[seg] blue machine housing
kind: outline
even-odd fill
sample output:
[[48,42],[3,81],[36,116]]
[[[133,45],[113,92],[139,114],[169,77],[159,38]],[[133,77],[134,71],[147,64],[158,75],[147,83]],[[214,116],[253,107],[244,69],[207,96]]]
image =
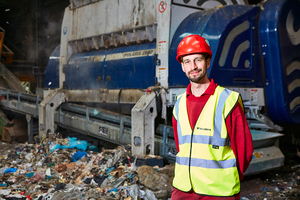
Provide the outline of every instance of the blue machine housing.
[[44,81],[43,86],[44,89],[50,89],[59,88],[59,71],[60,53],[60,45],[58,45],[51,54],[48,62],[47,65]]
[[267,1],[264,5],[264,9],[261,13],[259,25],[260,39],[262,47],[266,78],[265,88],[266,104],[270,117],[275,123],[280,124],[300,123],[300,11],[300,1],[290,0],[278,0],[274,1]]
[[79,53],[71,56],[65,69],[65,74],[66,76],[64,88],[72,90],[87,90],[104,88],[109,89],[144,89],[149,87],[155,85],[155,72],[156,54],[155,56],[156,43],[148,43],[139,45],[115,48],[113,49]]
[[236,5],[231,6],[225,6],[220,8],[196,12],[190,15],[181,23],[173,37],[170,50],[169,67],[170,67],[169,82],[169,87],[180,87],[188,85],[189,81],[185,76],[179,63],[176,59],[177,47],[180,42],[185,36],[193,34],[198,34],[204,37],[208,42],[213,53],[210,67],[207,72],[209,78],[213,78],[219,85],[230,87],[263,87],[262,71],[259,51],[259,47],[256,41],[258,41],[258,34],[252,27],[256,26],[260,9],[256,6]]
[[211,61],[211,65],[208,71],[208,77],[212,78],[219,84],[226,87],[252,87],[265,88],[265,103],[269,116],[273,122],[279,125],[300,124],[300,19],[300,2],[291,0],[275,0],[264,3],[262,11],[258,6],[246,6],[241,5],[227,6],[215,9],[197,12],[190,15],[181,23],[177,30],[171,43],[169,65],[170,66],[169,83],[170,87],[185,87],[189,82],[183,73],[180,65],[176,59],[177,47],[180,41],[186,36],[192,34],[200,34],[207,40],[212,50],[213,54]]
[[[300,5],[300,1],[290,0],[269,0],[263,6],[262,11],[259,6],[241,5],[226,6],[214,9],[199,11],[188,16],[179,26],[171,42],[169,53],[169,88],[185,87],[190,83],[183,72],[180,64],[176,59],[178,43],[186,36],[192,34],[199,34],[206,38],[212,50],[213,54],[208,72],[208,77],[212,78],[220,85],[227,87],[265,88],[265,103],[269,116],[273,122],[279,125],[300,124]],[[109,89],[145,89],[156,84],[155,75],[155,68],[157,60],[156,53],[156,43],[143,44],[89,52],[84,52],[72,55],[64,68],[65,78],[64,88],[71,90],[88,90],[104,88]],[[53,58],[59,57],[59,46],[51,56],[47,67],[44,88],[50,88],[49,81],[52,88],[58,88],[58,72],[59,60]]]

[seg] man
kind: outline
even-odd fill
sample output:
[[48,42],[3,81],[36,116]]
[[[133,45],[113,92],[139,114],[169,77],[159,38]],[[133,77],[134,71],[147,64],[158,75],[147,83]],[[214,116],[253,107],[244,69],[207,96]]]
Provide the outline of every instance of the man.
[[239,93],[224,88],[217,85],[213,79],[208,79],[207,73],[212,55],[212,51],[204,39],[199,35],[189,35],[182,40],[178,46],[176,59],[181,63],[182,69],[190,81],[190,83],[185,93],[179,96],[173,110],[173,125],[175,141],[178,153],[176,157],[175,172],[175,176],[173,181],[172,200],[183,199],[200,199],[204,200],[211,199],[215,200],[219,199],[223,200],[240,199],[240,182],[243,178],[243,174],[246,170],[252,158],[253,149],[252,138],[244,113],[242,101]]

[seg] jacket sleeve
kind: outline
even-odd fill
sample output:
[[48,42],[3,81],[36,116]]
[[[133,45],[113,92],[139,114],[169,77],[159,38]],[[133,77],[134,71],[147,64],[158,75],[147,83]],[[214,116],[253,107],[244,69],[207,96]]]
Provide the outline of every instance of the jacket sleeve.
[[253,144],[252,137],[245,115],[243,109],[240,105],[241,104],[237,104],[231,113],[226,120],[226,124],[229,137],[231,141],[231,147],[236,157],[237,162],[237,166],[239,171],[240,180],[243,180],[244,176],[243,174],[247,169],[252,159],[253,153]]
[[179,144],[178,140],[177,127],[177,122],[175,118],[174,117],[173,115],[172,119],[173,129],[174,135],[174,139],[176,146],[177,152],[179,152]]

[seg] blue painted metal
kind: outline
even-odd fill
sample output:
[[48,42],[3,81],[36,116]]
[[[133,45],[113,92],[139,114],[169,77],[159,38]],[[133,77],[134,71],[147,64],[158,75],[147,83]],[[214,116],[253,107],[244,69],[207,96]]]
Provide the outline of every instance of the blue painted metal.
[[[266,99],[266,104],[270,118],[277,124],[300,124],[300,83],[294,82],[296,87],[290,92],[288,88],[293,81],[300,81],[300,63],[296,64],[297,67],[291,73],[287,72],[287,68],[293,63],[300,62],[300,1],[296,0],[275,0],[271,1],[267,1],[264,5],[264,9],[261,13],[259,24],[259,28],[260,38],[264,60],[266,79],[265,87]],[[288,15],[291,25],[292,31],[288,31],[287,27]],[[292,102],[294,102],[294,106],[290,106]]]
[[[256,41],[258,40],[258,32],[251,28],[255,26],[260,10],[258,6],[236,5],[232,6],[226,6],[210,10],[200,11],[189,15],[180,25],[174,35],[171,45],[169,63],[170,72],[169,77],[169,83],[170,87],[178,87],[185,86],[190,83],[183,73],[180,65],[176,60],[177,47],[180,41],[186,36],[192,34],[198,34],[204,37],[208,41],[213,53],[213,55],[210,68],[208,70],[208,77],[212,78],[219,84],[223,86],[244,87],[263,87],[261,68],[261,62],[259,54],[259,47]],[[246,49],[240,54],[237,66],[235,68],[232,63],[234,55],[239,45],[246,41],[249,43],[249,48]],[[236,34],[235,28],[245,22],[249,24],[248,28],[238,34]],[[226,59],[224,65],[220,65],[221,55],[224,48]],[[225,49],[225,43],[226,39],[231,37],[233,39],[227,49]],[[245,65],[246,62],[250,63],[246,68]]]
[[[112,89],[145,89],[151,86],[155,85],[155,70],[156,56],[154,55],[150,56],[134,57],[123,59],[114,59],[106,60],[107,56],[115,54],[121,54],[134,51],[156,49],[156,43],[147,43],[149,44],[144,44],[97,51],[80,53],[73,55],[69,60],[66,70],[66,74],[65,89],[97,89],[101,88]],[[93,61],[90,57],[102,57],[103,61]]]
[[48,62],[45,75],[43,86],[44,89],[51,89],[58,88],[59,86],[59,73],[60,49],[60,45],[58,45],[51,54],[51,55]]
[[[208,76],[213,79],[219,84],[226,87],[256,87],[265,88],[266,105],[269,116],[277,125],[300,124],[300,88],[299,84],[300,78],[300,40],[299,36],[300,24],[300,1],[288,0],[268,0],[263,6],[263,11],[258,6],[242,5],[225,6],[215,9],[206,10],[194,13],[183,20],[173,37],[170,48],[169,67],[169,87],[187,87],[189,82],[176,59],[177,47],[182,38],[190,34],[200,34],[208,40],[213,52],[210,68],[208,70]],[[124,59],[106,59],[112,55],[157,48],[155,43],[143,44],[104,50],[80,53],[71,56],[66,69],[66,79],[64,87],[68,89],[98,89],[103,88],[112,89],[145,88],[155,85],[155,67],[157,62],[156,55],[140,57],[132,57]],[[44,87],[49,89],[48,81],[52,82],[51,87],[58,87],[58,60],[50,59],[47,68]],[[245,42],[249,42],[249,47],[241,51],[236,67],[233,66],[233,57],[240,44]],[[287,17],[291,17],[291,13],[294,20],[291,24],[292,30],[287,31]],[[293,63],[299,64],[291,72],[287,72],[288,67]],[[88,59],[94,56],[102,56],[103,60],[92,61]],[[53,53],[50,57],[59,57],[59,46]],[[236,31],[241,24],[247,24],[246,28]],[[227,38],[232,38],[230,45],[225,46]]]

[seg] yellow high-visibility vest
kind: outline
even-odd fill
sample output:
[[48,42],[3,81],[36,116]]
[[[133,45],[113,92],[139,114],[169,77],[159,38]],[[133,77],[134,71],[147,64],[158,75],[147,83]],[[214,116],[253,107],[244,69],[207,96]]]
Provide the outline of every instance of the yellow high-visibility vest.
[[175,176],[173,180],[173,186],[182,191],[187,192],[193,189],[195,193],[203,195],[216,196],[232,196],[240,192],[240,183],[238,170],[236,164],[236,158],[230,144],[225,121],[237,103],[240,103],[243,109],[242,101],[239,93],[217,86],[213,95],[211,95],[204,107],[199,117],[193,130],[190,126],[187,110],[186,99],[186,93],[179,96],[173,110],[173,115],[177,122],[177,127],[179,146],[179,152],[176,157],[175,172]]

